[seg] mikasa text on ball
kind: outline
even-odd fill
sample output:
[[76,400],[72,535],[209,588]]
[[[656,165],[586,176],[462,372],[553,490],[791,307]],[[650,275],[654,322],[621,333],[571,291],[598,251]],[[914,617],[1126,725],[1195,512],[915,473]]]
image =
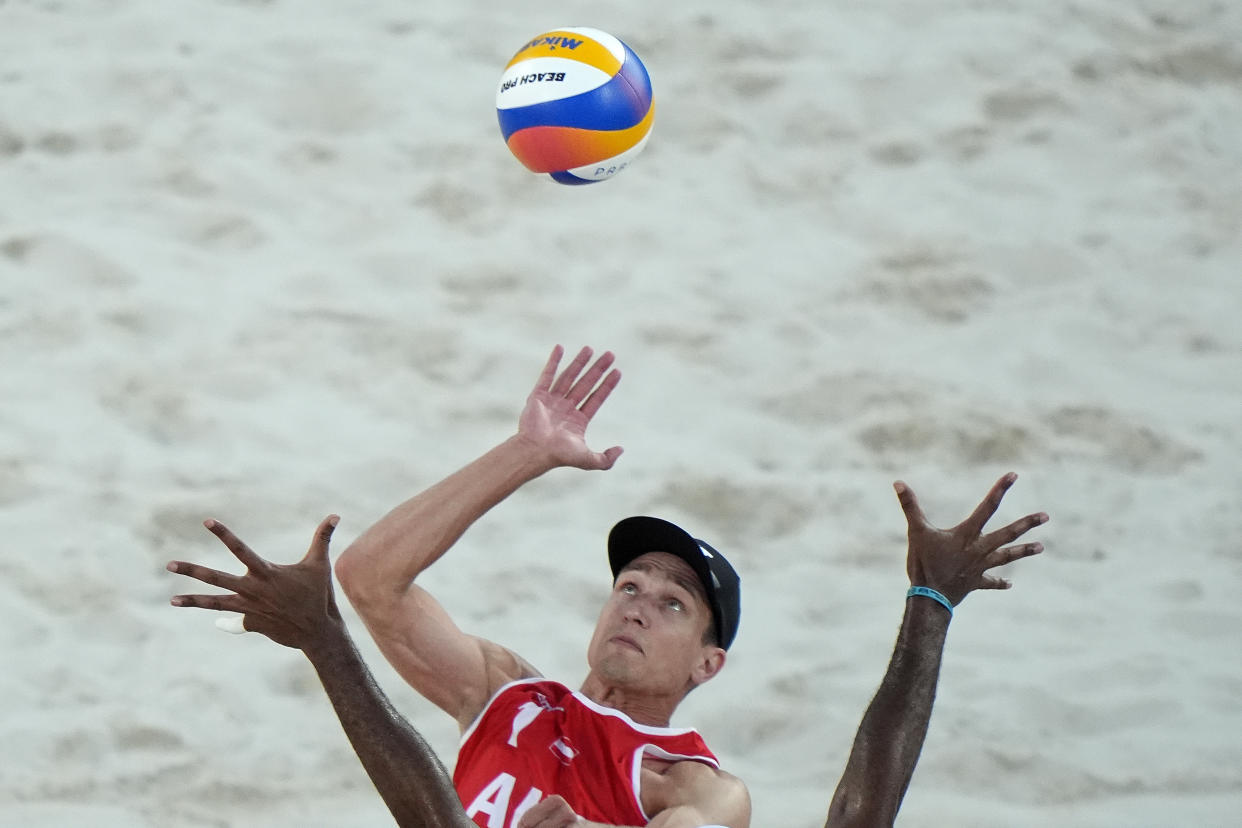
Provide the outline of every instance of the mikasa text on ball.
[[540,34],[518,50],[506,67],[498,85],[496,103],[500,129],[511,152],[531,171],[549,174],[556,181],[567,184],[587,184],[608,179],[627,166],[647,143],[655,111],[650,80],[644,65],[629,47],[612,35],[593,28],[567,27]]

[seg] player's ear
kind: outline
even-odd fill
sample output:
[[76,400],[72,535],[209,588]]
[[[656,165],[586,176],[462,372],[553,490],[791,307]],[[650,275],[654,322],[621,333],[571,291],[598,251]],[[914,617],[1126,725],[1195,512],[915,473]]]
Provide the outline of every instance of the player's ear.
[[703,684],[715,677],[722,669],[727,658],[726,651],[720,647],[710,646],[704,646],[698,659],[693,668],[691,679],[696,686]]

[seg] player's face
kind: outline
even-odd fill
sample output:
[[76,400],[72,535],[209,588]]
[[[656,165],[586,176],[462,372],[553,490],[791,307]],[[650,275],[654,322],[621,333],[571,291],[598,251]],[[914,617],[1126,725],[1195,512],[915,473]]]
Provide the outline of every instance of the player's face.
[[668,553],[654,552],[637,557],[618,576],[598,620],[588,654],[592,669],[607,681],[625,685],[649,687],[654,691],[684,692],[704,654],[715,648],[703,644],[703,637],[711,621],[711,613],[693,570],[681,559]]

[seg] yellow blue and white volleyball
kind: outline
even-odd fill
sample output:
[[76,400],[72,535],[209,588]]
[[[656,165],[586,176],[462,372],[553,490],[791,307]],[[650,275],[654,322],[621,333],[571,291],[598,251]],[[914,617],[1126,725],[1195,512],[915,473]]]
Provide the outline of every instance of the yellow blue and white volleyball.
[[635,53],[619,39],[595,28],[567,27],[540,34],[519,49],[503,71],[495,101],[501,130],[510,151],[531,171],[547,174],[563,184],[584,184],[607,180],[626,167],[647,143],[655,114],[649,73]]

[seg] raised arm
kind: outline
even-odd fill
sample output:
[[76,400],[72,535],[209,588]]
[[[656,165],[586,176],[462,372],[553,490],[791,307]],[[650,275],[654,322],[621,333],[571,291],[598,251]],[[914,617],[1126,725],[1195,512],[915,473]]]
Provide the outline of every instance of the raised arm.
[[338,560],[335,571],[344,590],[389,662],[415,689],[467,727],[497,688],[509,681],[537,674],[532,667],[512,652],[492,642],[462,633],[442,606],[414,580],[440,558],[476,520],[525,483],[559,466],[601,470],[611,468],[622,451],[619,446],[597,453],[588,448],[584,437],[588,423],[621,379],[608,351],[587,368],[593,352],[585,347],[558,376],[563,350],[559,345],[552,352],[520,415],[517,433],[459,471],[398,506],[365,531]]
[[334,599],[327,548],[338,519],[332,515],[320,524],[307,554],[299,564],[280,567],[261,558],[218,521],[206,521],[207,528],[223,541],[248,570],[242,577],[182,561],[169,562],[167,569],[233,592],[227,595],[175,595],[172,605],[241,612],[243,629],[261,633],[282,645],[302,650],[317,672],[342,725],[359,758],[399,826],[438,828],[473,828],[474,824],[466,815],[444,767],[419,733],[394,709],[367,669],[349,636]]
[[[845,770],[831,802],[826,828],[892,826],[921,752],[932,709],[951,612],[935,598],[917,594],[908,598],[895,649],[883,682],[863,717]],[[894,486],[908,523],[907,569],[912,587],[928,587],[955,607],[974,589],[1009,589],[1011,583],[986,573],[991,569],[1043,551],[1039,542],[1010,545],[1031,529],[1048,521],[1047,513],[1034,513],[986,535],[983,530],[1017,476],[1011,473],[1000,479],[970,517],[952,529],[942,531],[929,524],[911,488],[899,481]]]

